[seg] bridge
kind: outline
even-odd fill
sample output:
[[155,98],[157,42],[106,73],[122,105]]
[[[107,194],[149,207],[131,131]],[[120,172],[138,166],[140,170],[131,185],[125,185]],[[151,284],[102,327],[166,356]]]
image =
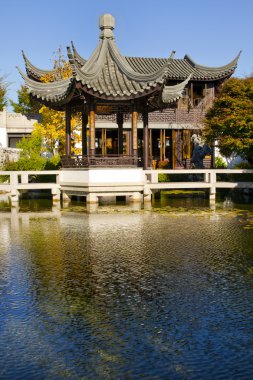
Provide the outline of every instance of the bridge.
[[[247,189],[253,189],[253,169],[183,169],[181,170],[144,170],[147,177],[147,183],[145,186],[146,194],[149,194],[155,190],[185,189],[209,189],[209,200],[215,200],[216,193],[216,189],[221,188],[236,189],[234,188]],[[159,182],[159,175],[169,175],[169,181],[165,182]],[[252,176],[251,181],[244,180],[247,174],[251,174]],[[235,175],[240,176],[240,181],[234,179]],[[180,179],[176,179],[177,176],[180,176]],[[226,180],[221,178],[226,176]]]
[[153,193],[161,190],[182,189],[205,189],[209,191],[209,200],[215,200],[216,190],[221,188],[234,189],[253,189],[253,169],[215,169],[147,170],[129,168],[122,169],[105,168],[101,169],[82,169],[70,170],[66,169],[47,171],[0,171],[0,178],[3,180],[0,183],[0,192],[8,193],[13,204],[19,201],[19,197],[22,192],[44,190],[49,190],[54,201],[59,201],[61,197],[65,198],[69,198],[73,195],[86,196],[86,203],[97,203],[100,197],[124,196],[133,201],[143,202],[150,202],[152,198]]

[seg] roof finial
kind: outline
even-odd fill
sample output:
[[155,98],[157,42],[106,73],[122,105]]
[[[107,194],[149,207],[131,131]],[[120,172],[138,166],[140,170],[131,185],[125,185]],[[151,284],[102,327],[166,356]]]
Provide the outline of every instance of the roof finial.
[[174,59],[174,57],[176,52],[177,51],[173,50],[170,55],[169,59]]
[[113,28],[114,30],[115,25],[115,21],[114,17],[110,14],[105,14],[101,16],[99,20],[99,26],[101,30],[100,37],[102,39],[106,38],[110,39],[114,39]]

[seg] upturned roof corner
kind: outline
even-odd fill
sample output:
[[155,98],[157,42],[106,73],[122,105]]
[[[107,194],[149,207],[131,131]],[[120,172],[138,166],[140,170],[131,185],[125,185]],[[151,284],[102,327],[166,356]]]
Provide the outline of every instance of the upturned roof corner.
[[[182,59],[174,59],[175,50],[168,58],[153,58],[127,57],[122,55],[115,41],[114,35],[115,21],[113,16],[109,14],[100,16],[99,23],[100,32],[98,45],[87,61],[78,53],[72,41],[71,47],[67,47],[67,52],[72,71],[71,77],[65,80],[57,77],[56,70],[42,70],[32,65],[22,50],[27,75],[20,72],[30,93],[39,100],[61,104],[65,101],[71,101],[71,96],[83,102],[83,98],[94,98],[103,101],[129,101],[149,97],[156,98],[156,103],[168,104],[175,101],[181,97],[184,88],[189,81],[219,81],[227,78],[232,75],[237,65],[240,53],[227,65],[213,68],[197,64],[187,55]],[[53,82],[42,83],[41,78],[48,74],[55,78]],[[177,82],[173,86],[173,81]]]

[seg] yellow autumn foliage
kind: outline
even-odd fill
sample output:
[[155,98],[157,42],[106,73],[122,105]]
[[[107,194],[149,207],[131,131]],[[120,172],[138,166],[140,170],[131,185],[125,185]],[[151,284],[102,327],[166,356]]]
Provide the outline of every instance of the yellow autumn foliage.
[[[38,112],[41,114],[41,122],[35,123],[34,128],[33,134],[38,134],[42,136],[50,153],[54,154],[58,153],[63,154],[65,153],[65,112],[57,111],[43,105]],[[60,66],[56,60],[54,66],[55,67],[54,71],[40,78],[40,82],[47,83],[52,82],[56,80],[65,79],[71,76],[72,74],[70,63],[65,61],[61,64]],[[76,143],[80,143],[81,139],[80,131],[81,129],[81,114],[72,115],[71,125],[72,135],[72,154],[81,154],[81,149],[76,147]],[[59,148],[55,147],[59,146]]]
[[[42,106],[39,112],[42,117],[41,123],[35,123],[34,128],[33,134],[38,134],[43,137],[44,141],[46,142],[47,148],[52,154],[56,154],[56,147],[59,142],[59,147],[58,152],[63,155],[65,151],[65,112],[56,111],[45,106]],[[80,115],[77,114],[72,118],[71,123],[72,137],[73,141],[72,148],[72,154],[81,154],[80,148],[76,148],[75,144],[80,142],[81,138],[80,133],[80,128],[81,122]]]
[[40,78],[40,81],[44,83],[47,83],[55,81],[55,80],[66,79],[72,76],[72,71],[70,63],[66,61],[64,61],[62,65],[58,65],[56,60],[55,59],[54,66],[54,71],[51,72]]

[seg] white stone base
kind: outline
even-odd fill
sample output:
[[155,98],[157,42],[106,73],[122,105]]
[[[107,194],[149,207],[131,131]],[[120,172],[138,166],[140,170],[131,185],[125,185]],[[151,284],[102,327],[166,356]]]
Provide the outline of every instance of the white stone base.
[[59,177],[59,185],[61,186],[61,190],[69,195],[75,195],[86,196],[86,203],[97,203],[99,198],[110,197],[108,198],[119,196],[128,196],[131,201],[138,202],[142,202],[142,196],[146,182],[146,177],[142,168],[107,168],[93,169],[88,168],[86,169],[61,169]]

